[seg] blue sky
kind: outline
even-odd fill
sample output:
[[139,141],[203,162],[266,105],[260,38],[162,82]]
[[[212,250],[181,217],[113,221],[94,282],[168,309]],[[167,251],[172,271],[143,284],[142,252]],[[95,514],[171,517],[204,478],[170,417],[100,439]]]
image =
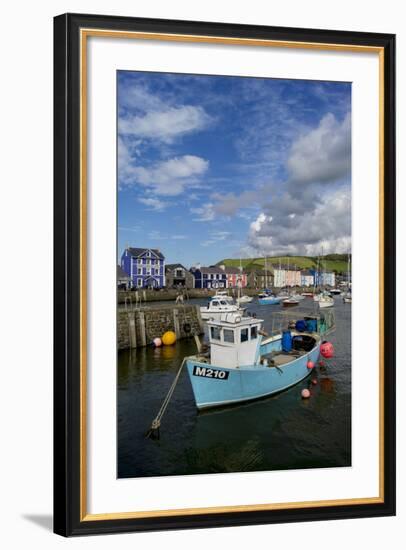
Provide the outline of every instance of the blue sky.
[[281,254],[314,254],[351,251],[351,85],[347,83],[216,76],[205,76],[119,71],[117,76],[118,106],[118,256],[126,246],[159,248],[165,255],[167,263],[181,262],[188,267],[195,264],[210,265],[225,257],[250,257]]

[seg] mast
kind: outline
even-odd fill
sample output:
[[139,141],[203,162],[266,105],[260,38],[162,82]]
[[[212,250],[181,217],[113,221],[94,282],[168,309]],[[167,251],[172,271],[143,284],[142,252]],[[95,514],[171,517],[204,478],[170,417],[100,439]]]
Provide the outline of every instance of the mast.
[[267,268],[267,258],[265,255],[264,259],[265,275],[265,289],[269,288],[268,287],[268,283]]

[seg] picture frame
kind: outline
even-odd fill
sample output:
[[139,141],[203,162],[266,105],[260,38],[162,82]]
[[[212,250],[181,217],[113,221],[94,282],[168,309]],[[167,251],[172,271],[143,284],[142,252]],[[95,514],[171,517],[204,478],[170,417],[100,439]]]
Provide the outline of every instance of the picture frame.
[[[395,515],[395,169],[395,36],[388,34],[290,28],[74,14],[64,14],[54,18],[54,532],[60,535],[68,536],[170,529],[182,529],[386,516]],[[183,44],[213,44],[225,46],[307,51],[322,51],[326,56],[344,52],[358,56],[373,54],[379,57],[379,146],[379,242],[373,243],[379,251],[379,356],[379,392],[377,396],[379,442],[376,459],[379,463],[379,494],[371,497],[360,494],[355,498],[262,503],[246,505],[240,501],[227,506],[141,511],[108,510],[104,513],[91,513],[88,509],[87,483],[89,474],[88,439],[89,381],[86,368],[89,349],[87,307],[92,279],[88,272],[87,225],[90,212],[97,208],[87,193],[89,91],[86,78],[88,67],[87,48],[90,37],[176,43],[180,53]]]

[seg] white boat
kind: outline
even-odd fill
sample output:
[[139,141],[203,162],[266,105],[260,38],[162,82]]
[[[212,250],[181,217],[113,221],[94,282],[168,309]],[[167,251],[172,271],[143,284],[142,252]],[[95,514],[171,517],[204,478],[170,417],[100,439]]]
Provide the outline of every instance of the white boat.
[[227,300],[223,297],[219,299],[213,299],[209,302],[207,306],[200,307],[200,311],[202,319],[206,320],[211,319],[219,319],[223,313],[236,313],[242,316],[244,312],[244,308],[239,307],[239,305],[232,304]]
[[291,307],[296,306],[299,304],[299,300],[297,300],[292,297],[289,298],[284,300],[283,301],[282,303],[283,307]]
[[341,289],[334,288],[330,290],[330,294],[335,295],[340,295],[341,293]]
[[325,294],[322,294],[318,300],[319,308],[326,308],[333,307],[335,303],[333,298],[332,297]]
[[300,294],[294,293],[296,294],[292,294],[289,298],[294,300],[301,301],[305,299],[305,296],[304,296]]
[[242,295],[241,297],[237,298],[237,303],[239,304],[244,303],[248,303],[252,302],[253,299],[254,298],[246,295]]
[[210,301],[217,300],[224,300],[231,304],[234,304],[234,298],[231,296],[226,293],[228,292],[222,291],[218,291],[215,295],[210,298]]

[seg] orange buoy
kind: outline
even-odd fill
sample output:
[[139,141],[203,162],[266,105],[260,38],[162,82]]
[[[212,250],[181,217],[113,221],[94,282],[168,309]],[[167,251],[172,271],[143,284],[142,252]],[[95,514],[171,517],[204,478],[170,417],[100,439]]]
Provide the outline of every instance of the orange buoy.
[[165,346],[169,346],[174,344],[176,341],[176,336],[175,332],[171,331],[168,331],[164,333],[162,337],[162,342]]
[[331,342],[323,341],[320,347],[320,354],[325,358],[332,358],[334,355],[334,347],[332,343]]
[[307,367],[309,370],[313,369],[315,365],[314,362],[313,362],[309,360],[307,363]]

